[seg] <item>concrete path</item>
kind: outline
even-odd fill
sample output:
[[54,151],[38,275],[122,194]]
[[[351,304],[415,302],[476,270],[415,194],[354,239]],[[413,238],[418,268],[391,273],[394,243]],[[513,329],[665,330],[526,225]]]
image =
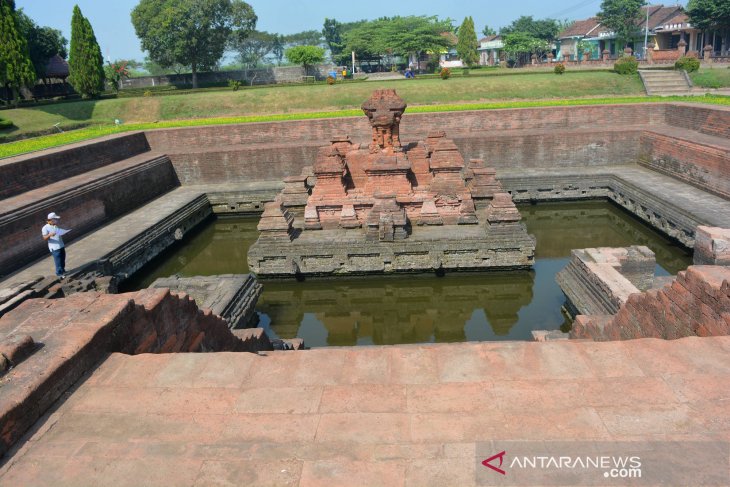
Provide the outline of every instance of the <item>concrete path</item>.
[[472,343],[275,352],[265,356],[243,353],[181,354],[128,356],[114,353],[77,388],[57,410],[40,421],[31,437],[0,468],[0,486],[210,486],[214,485],[385,486],[474,485],[478,457],[474,451],[478,442],[492,441],[497,449],[501,440],[730,440],[730,337],[665,340],[647,339],[623,342]]

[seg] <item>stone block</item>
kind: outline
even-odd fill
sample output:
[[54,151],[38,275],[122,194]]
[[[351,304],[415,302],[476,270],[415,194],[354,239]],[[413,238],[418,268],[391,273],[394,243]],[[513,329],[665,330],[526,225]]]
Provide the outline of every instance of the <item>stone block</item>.
[[32,337],[29,335],[22,335],[12,334],[7,336],[6,336],[0,340],[0,354],[6,358],[13,366],[17,366],[22,361],[28,357],[38,348]]
[[730,229],[715,227],[699,226],[696,228],[694,252],[694,265],[717,265],[730,266]]

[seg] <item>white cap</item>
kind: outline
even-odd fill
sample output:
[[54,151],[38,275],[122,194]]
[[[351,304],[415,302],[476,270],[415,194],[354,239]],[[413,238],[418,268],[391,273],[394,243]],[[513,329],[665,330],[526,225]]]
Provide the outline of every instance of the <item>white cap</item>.
[[52,212],[48,214],[47,219],[50,220],[56,219],[60,219],[61,217],[54,212]]

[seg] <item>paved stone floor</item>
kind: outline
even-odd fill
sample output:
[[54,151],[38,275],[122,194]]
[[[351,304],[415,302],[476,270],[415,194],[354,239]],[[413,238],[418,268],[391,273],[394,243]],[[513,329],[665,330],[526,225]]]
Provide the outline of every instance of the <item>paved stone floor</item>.
[[508,440],[615,440],[712,439],[730,440],[730,337],[665,340],[647,339],[622,342],[473,343],[271,352],[267,356],[239,353],[109,356],[57,409],[41,420],[28,440],[0,467],[0,486],[80,486],[95,485],[134,486],[291,485],[310,486],[407,485],[411,486],[448,485],[468,486],[475,484],[475,442]]

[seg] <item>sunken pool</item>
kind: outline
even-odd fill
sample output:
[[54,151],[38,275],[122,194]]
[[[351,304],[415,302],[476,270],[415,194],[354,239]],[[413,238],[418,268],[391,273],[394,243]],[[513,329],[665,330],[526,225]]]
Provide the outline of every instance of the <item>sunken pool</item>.
[[[272,338],[302,338],[309,347],[493,340],[530,340],[532,330],[561,328],[567,332],[571,322],[561,311],[565,298],[554,277],[569,261],[571,249],[646,245],[656,253],[656,275],[675,274],[692,264],[691,251],[671,241],[610,202],[583,201],[568,203],[547,203],[519,207],[529,233],[537,238],[534,270],[501,273],[449,274],[444,277],[426,276],[374,277],[295,281],[266,281],[257,308],[260,324]],[[124,285],[127,290],[145,288],[157,278],[175,274],[186,276],[248,273],[247,250],[257,239],[257,217],[244,218],[220,218],[203,225],[201,229],[150,263]]]

